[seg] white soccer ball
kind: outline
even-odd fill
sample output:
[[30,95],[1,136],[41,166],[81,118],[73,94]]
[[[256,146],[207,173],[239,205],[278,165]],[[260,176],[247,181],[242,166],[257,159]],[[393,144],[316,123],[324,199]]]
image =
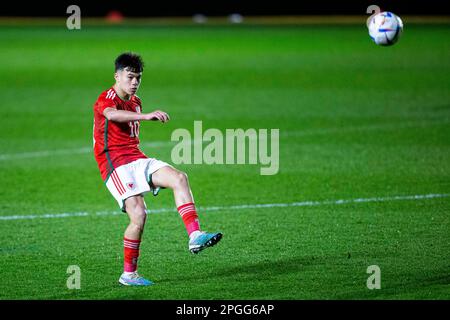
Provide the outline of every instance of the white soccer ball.
[[397,42],[402,33],[403,29],[403,24],[402,20],[398,16],[391,12],[382,12],[370,17],[367,23],[369,34],[372,39],[377,45],[388,46],[392,45]]

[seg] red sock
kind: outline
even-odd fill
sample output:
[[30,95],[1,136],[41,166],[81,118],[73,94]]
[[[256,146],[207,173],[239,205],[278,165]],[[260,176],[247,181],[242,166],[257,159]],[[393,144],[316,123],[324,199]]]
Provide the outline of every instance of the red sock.
[[199,222],[197,213],[195,207],[194,203],[187,203],[182,205],[177,208],[180,215],[181,216],[186,228],[188,234],[189,236],[192,232],[200,230]]
[[124,239],[124,271],[127,272],[133,272],[137,270],[137,263],[139,255],[139,248],[141,240],[133,240],[125,238]]

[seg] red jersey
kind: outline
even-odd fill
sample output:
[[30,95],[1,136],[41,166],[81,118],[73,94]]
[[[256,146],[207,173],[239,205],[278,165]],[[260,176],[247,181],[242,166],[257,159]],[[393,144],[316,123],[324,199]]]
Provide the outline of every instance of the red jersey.
[[120,166],[142,158],[148,158],[139,148],[139,131],[140,121],[135,121],[125,122],[121,123],[108,120],[103,114],[104,109],[110,107],[119,110],[125,110],[133,112],[141,113],[141,102],[139,98],[134,95],[127,101],[120,99],[113,87],[100,94],[94,106],[94,126],[93,130],[94,148],[94,155],[99,167],[102,178],[106,181],[114,169]]

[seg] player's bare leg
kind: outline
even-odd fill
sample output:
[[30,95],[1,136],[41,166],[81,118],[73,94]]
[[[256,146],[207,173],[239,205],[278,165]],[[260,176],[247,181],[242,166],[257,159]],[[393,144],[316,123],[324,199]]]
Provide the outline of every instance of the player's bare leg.
[[120,283],[124,285],[150,285],[153,283],[138,275],[137,270],[137,265],[139,254],[139,250],[141,239],[143,233],[146,220],[146,206],[143,197],[140,195],[130,197],[125,200],[125,208],[130,220],[130,222],[124,233],[124,271],[119,280]]
[[166,166],[161,168],[152,174],[152,181],[155,186],[160,187],[169,188],[173,190],[174,195],[175,203],[177,207],[187,203],[194,202],[192,193],[189,184],[187,175],[183,172],[168,166]]
[[183,172],[168,166],[166,166],[161,168],[152,174],[152,182],[155,187],[161,187],[173,189],[175,203],[185,225],[189,238],[189,250],[193,253],[197,253],[206,248],[214,245],[221,240],[222,234],[220,233],[208,233],[200,231],[199,221],[194,202],[187,175]]
[[126,229],[124,234],[125,238],[133,240],[140,240],[143,232],[146,220],[146,206],[143,197],[140,195],[130,197],[125,200],[125,208],[129,217],[130,222]]

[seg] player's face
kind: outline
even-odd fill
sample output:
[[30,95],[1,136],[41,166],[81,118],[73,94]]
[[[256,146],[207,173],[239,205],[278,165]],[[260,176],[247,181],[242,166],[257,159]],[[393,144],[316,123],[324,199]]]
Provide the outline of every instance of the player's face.
[[128,70],[128,68],[125,68],[125,69],[117,71],[115,75],[116,82],[120,89],[124,91],[126,94],[130,95],[134,95],[138,89],[141,81],[142,72],[138,73],[134,72]]

